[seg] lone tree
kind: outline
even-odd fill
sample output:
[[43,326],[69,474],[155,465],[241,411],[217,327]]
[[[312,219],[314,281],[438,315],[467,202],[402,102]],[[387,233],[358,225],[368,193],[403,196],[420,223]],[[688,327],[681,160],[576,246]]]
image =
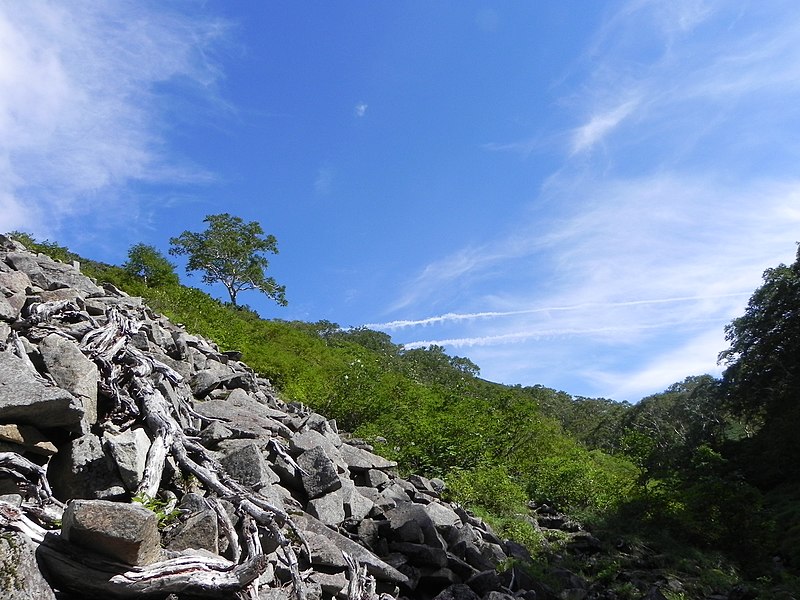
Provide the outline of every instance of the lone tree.
[[204,271],[203,280],[207,284],[220,283],[224,284],[230,296],[231,303],[235,306],[238,292],[250,290],[259,290],[283,307],[287,304],[284,286],[279,286],[272,277],[267,277],[265,272],[269,264],[263,253],[278,254],[277,241],[273,235],[265,235],[261,225],[255,221],[246,223],[240,218],[224,213],[215,215],[207,215],[203,222],[208,223],[207,229],[200,233],[185,231],[177,237],[170,239],[170,254],[189,256],[185,271]]
[[156,286],[179,283],[179,279],[175,271],[175,265],[168,261],[166,257],[153,246],[142,243],[132,245],[128,252],[128,261],[123,264],[123,268],[128,274],[143,279],[147,285]]

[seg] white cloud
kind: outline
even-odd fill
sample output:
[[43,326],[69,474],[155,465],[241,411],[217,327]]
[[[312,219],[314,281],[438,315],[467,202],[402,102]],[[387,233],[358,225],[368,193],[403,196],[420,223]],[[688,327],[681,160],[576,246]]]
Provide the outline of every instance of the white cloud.
[[[198,169],[169,158],[159,130],[167,125],[163,118],[167,99],[154,86],[179,79],[196,86],[207,96],[218,74],[207,58],[210,45],[221,35],[225,25],[196,16],[175,14],[155,3],[40,2],[30,3],[5,3],[0,6],[0,196],[6,209],[0,217],[0,229],[23,228],[38,234],[52,234],[64,219],[102,208],[109,219],[120,213],[118,190],[131,181],[196,180],[208,177]],[[123,210],[129,217],[136,209]]]
[[638,103],[634,100],[630,100],[613,108],[591,116],[587,123],[575,129],[571,137],[571,150],[573,154],[589,150],[594,146],[599,143],[616,128],[634,111]]
[[360,118],[365,116],[368,106],[367,104],[363,102],[359,102],[355,107],[354,111],[356,116]]
[[336,172],[334,168],[328,165],[326,165],[319,168],[314,182],[314,188],[316,193],[320,195],[327,195],[331,193]]

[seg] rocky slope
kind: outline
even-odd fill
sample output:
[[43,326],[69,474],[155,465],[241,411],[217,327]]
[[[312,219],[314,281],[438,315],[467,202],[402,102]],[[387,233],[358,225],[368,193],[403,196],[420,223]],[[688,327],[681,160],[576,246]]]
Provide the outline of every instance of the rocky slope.
[[369,445],[340,433],[335,423],[299,404],[283,403],[269,384],[241,362],[237,352],[221,352],[214,344],[192,335],[112,286],[100,287],[80,273],[79,269],[30,252],[4,237],[0,241],[0,557],[0,595],[5,598],[153,597],[282,598],[374,598],[382,594],[411,598],[543,598],[549,592],[518,568],[498,568],[531,559],[523,547],[498,538],[484,522],[441,498],[443,482],[417,476],[399,478],[394,463],[372,453]]

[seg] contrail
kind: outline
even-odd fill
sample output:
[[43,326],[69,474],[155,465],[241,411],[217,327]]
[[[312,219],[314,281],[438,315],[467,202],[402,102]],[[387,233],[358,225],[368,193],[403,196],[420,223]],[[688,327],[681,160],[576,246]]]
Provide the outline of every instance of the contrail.
[[403,348],[407,350],[426,347],[433,345],[439,346],[464,347],[482,346],[495,344],[520,342],[532,339],[578,335],[658,329],[680,325],[717,322],[717,319],[698,319],[692,320],[667,322],[656,324],[634,326],[587,328],[572,328],[541,330],[532,330],[489,336],[466,338],[457,338],[411,342],[402,344]]
[[743,292],[713,295],[676,297],[672,298],[603,303],[585,303],[565,306],[543,307],[510,311],[492,311],[469,313],[449,313],[417,320],[397,320],[384,323],[375,323],[365,324],[364,327],[381,330],[391,330],[417,326],[423,326],[446,322],[486,318],[494,318],[546,312],[579,310],[593,308],[609,308],[682,302],[712,299],[747,296],[751,292]]

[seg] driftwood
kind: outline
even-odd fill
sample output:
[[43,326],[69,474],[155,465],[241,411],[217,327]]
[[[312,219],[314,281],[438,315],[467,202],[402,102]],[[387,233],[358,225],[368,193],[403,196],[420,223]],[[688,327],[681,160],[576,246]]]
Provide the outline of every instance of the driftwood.
[[342,550],[342,555],[348,567],[348,577],[349,581],[348,585],[347,596],[348,600],[395,600],[394,597],[384,593],[379,595],[376,594],[376,581],[374,577],[368,574],[366,565],[359,565],[358,561],[347,553]]
[[239,564],[217,557],[208,557],[199,555],[181,556],[140,567],[134,567],[114,562],[72,545],[58,535],[50,533],[37,548],[37,555],[46,565],[51,577],[58,581],[60,588],[88,598],[137,598],[160,597],[174,593],[182,593],[201,598],[217,598],[231,596],[240,592],[258,578],[265,568],[266,560],[264,556],[255,556]]

